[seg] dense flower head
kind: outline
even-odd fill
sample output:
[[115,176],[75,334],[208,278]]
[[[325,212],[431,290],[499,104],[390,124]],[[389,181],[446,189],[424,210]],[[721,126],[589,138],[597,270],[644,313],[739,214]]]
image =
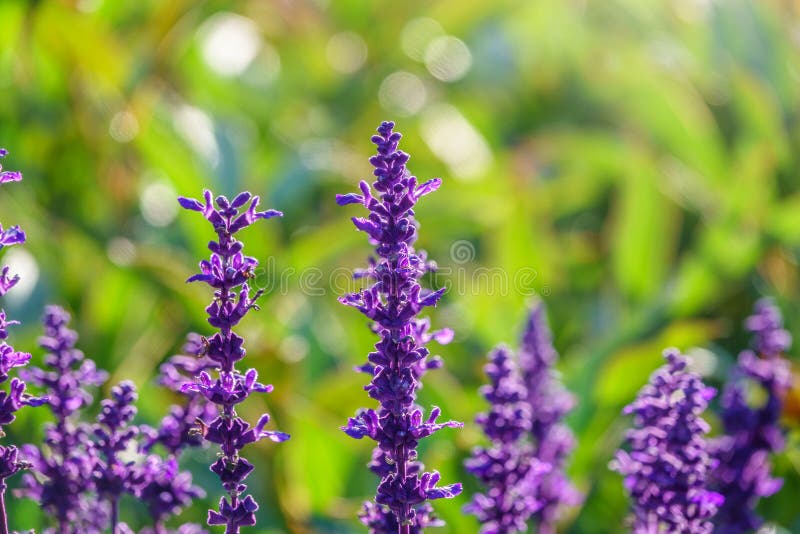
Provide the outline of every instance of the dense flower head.
[[[714,441],[713,448],[718,465],[713,474],[714,487],[726,498],[715,519],[716,532],[723,534],[738,534],[757,530],[764,522],[755,510],[760,499],[773,495],[782,487],[783,481],[772,476],[771,455],[785,449],[785,437],[780,421],[785,395],[790,386],[789,362],[780,356],[791,346],[791,336],[784,328],[780,310],[766,298],[756,302],[754,314],[746,319],[745,328],[753,334],[753,346],[756,351],[744,350],[739,355],[730,380],[723,391],[720,404],[724,435]],[[748,393],[754,389],[761,389],[766,399],[759,403],[752,403]]]
[[575,398],[563,386],[554,366],[558,358],[547,321],[544,303],[538,302],[531,308],[523,334],[519,354],[519,363],[531,416],[530,432],[533,439],[534,457],[543,465],[549,466],[549,471],[538,478],[539,486],[533,491],[540,506],[534,517],[541,534],[555,533],[556,523],[564,506],[578,505],[583,499],[565,474],[565,464],[574,446],[574,436],[563,420],[575,405]]
[[438,487],[439,475],[435,472],[422,472],[416,460],[416,448],[419,440],[443,428],[462,426],[454,422],[436,423],[440,410],[434,407],[427,418],[415,403],[422,373],[442,365],[438,359],[428,358],[429,352],[424,345],[433,338],[446,343],[453,336],[449,331],[428,333],[429,323],[417,317],[423,308],[436,305],[445,290],[430,291],[422,288],[418,280],[432,267],[423,253],[418,253],[412,248],[418,234],[413,208],[421,197],[438,189],[441,179],[433,179],[421,184],[406,169],[409,155],[397,149],[402,135],[393,131],[394,122],[383,122],[371,140],[377,147],[377,154],[370,159],[376,178],[371,187],[365,180],[360,183],[360,192],[336,196],[338,205],[361,204],[370,212],[368,218],[354,217],[352,221],[357,229],[366,233],[378,257],[371,260],[368,268],[356,273],[356,277],[368,280],[372,284],[362,291],[342,296],[339,301],[357,309],[374,322],[373,329],[381,338],[368,358],[369,363],[358,369],[372,375],[372,382],[365,388],[370,396],[380,403],[380,410],[362,410],[342,429],[350,436],[358,439],[368,437],[376,441],[390,468],[382,470],[375,503],[367,505],[361,519],[374,532],[380,532],[381,517],[388,510],[395,515],[395,522],[403,533],[439,523],[426,519],[431,517],[426,501],[454,496],[461,492],[461,484]]
[[44,360],[44,368],[32,368],[23,373],[27,381],[34,385],[45,389],[48,393],[48,403],[59,421],[65,420],[81,409],[92,403],[92,397],[86,388],[92,386],[101,386],[109,375],[104,371],[98,370],[93,360],[85,359],[82,352],[74,347],[78,337],[76,332],[68,327],[70,316],[64,309],[58,306],[47,306],[43,319],[44,335],[39,340],[39,345],[48,352]]
[[60,306],[47,306],[43,318],[44,334],[39,340],[39,345],[47,351],[42,368],[32,367],[22,374],[32,384],[44,389],[48,397],[48,404],[55,417],[55,422],[46,426],[44,446],[26,445],[23,450],[39,476],[25,475],[22,494],[35,500],[62,525],[72,525],[87,532],[92,522],[89,515],[98,516],[98,510],[89,510],[89,497],[93,489],[92,478],[85,475],[93,469],[92,451],[87,448],[90,430],[78,418],[80,410],[92,403],[92,396],[86,388],[104,383],[108,373],[98,371],[93,361],[85,358],[82,352],[74,347],[78,338],[77,333],[69,328],[70,315]]
[[624,476],[624,486],[631,498],[633,510],[633,533],[656,534],[662,532],[689,534],[712,533],[711,519],[724,499],[721,495],[708,489],[708,477],[714,463],[708,451],[708,445],[704,437],[710,428],[701,415],[715,394],[715,390],[704,385],[699,375],[688,370],[688,360],[675,349],[667,349],[664,354],[667,364],[654,372],[648,384],[641,389],[636,400],[625,408],[624,413],[634,415],[634,428],[628,431],[627,436],[630,451],[619,450],[610,467]]
[[133,461],[122,460],[122,453],[135,446],[135,440],[139,432],[138,428],[131,424],[137,412],[135,404],[138,398],[137,390],[131,381],[122,381],[111,389],[111,397],[101,402],[101,411],[97,418],[97,423],[94,427],[95,447],[97,455],[92,475],[99,494],[110,499],[117,499],[124,493],[135,494],[135,490],[140,480]]
[[[247,192],[240,193],[232,201],[221,195],[214,199],[212,193],[206,189],[203,202],[181,197],[178,202],[186,209],[200,212],[212,225],[218,240],[209,242],[210,258],[200,262],[200,273],[190,277],[187,282],[206,282],[214,291],[214,299],[206,309],[209,324],[219,330],[210,337],[196,337],[187,344],[187,352],[205,358],[192,370],[194,380],[183,382],[180,377],[187,368],[187,361],[174,359],[164,369],[167,383],[179,387],[180,391],[216,407],[215,417],[208,412],[198,415],[195,432],[208,442],[220,445],[221,454],[210,468],[219,478],[229,496],[221,498],[218,511],[209,510],[208,525],[225,525],[227,534],[238,533],[241,526],[255,526],[258,506],[252,497],[244,494],[246,486],[243,482],[252,471],[252,465],[239,454],[244,446],[265,438],[279,443],[290,437],[284,433],[264,429],[270,418],[264,413],[254,427],[236,415],[236,406],[244,401],[253,393],[269,393],[273,386],[258,382],[255,368],[240,373],[235,367],[245,356],[244,339],[231,331],[251,309],[257,308],[256,302],[263,291],[252,292],[248,284],[258,264],[257,259],[243,255],[243,243],[235,238],[235,234],[260,219],[268,219],[282,214],[276,210],[257,211],[260,199]],[[178,427],[185,413],[176,413],[170,425]]]
[[531,428],[531,408],[527,402],[527,391],[523,383],[512,354],[508,348],[500,346],[489,354],[489,361],[484,368],[490,383],[481,388],[481,393],[491,406],[489,411],[478,415],[476,419],[491,443],[489,447],[477,447],[465,464],[468,471],[480,480],[485,489],[483,493],[476,494],[464,510],[475,515],[481,523],[481,534],[509,534],[527,531],[527,521],[542,505],[536,498],[542,477],[551,467],[540,462],[533,456],[533,448],[528,435]]

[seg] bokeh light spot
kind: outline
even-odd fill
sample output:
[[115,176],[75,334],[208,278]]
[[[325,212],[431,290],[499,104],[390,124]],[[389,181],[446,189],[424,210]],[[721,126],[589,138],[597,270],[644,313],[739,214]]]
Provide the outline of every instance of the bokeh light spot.
[[23,248],[15,247],[9,250],[5,255],[2,262],[9,267],[10,273],[20,276],[19,281],[12,290],[3,297],[15,304],[19,304],[25,302],[31,294],[35,288],[39,278],[39,269],[38,264],[32,254]]
[[134,114],[128,111],[122,111],[115,114],[110,121],[109,129],[109,133],[113,139],[121,143],[126,143],[131,141],[135,138],[139,131],[139,124]]
[[437,38],[430,43],[425,52],[425,63],[428,70],[433,76],[442,81],[449,82],[456,81],[464,77],[472,66],[472,56],[466,44],[458,38],[451,36],[443,36]]
[[444,30],[440,24],[434,19],[424,17],[411,20],[403,29],[401,35],[401,47],[405,54],[416,61],[424,61],[426,51],[431,41],[445,34]]
[[106,253],[111,262],[119,266],[127,266],[132,264],[136,256],[136,247],[129,239],[122,237],[115,237],[109,241],[106,247]]
[[215,137],[213,121],[208,114],[198,108],[184,104],[176,108],[173,116],[174,126],[176,130],[194,150],[213,166],[217,165],[219,161],[219,148]]
[[363,38],[356,33],[347,31],[339,33],[332,36],[328,42],[326,49],[326,55],[328,62],[335,71],[345,74],[351,74],[357,71],[363,66],[366,61],[368,53],[367,45]]
[[477,178],[481,174],[486,171],[492,160],[490,149],[486,141],[467,119],[455,108],[446,104],[440,104],[426,111],[422,117],[421,130],[423,139],[437,157],[448,165],[454,175],[465,180]]
[[200,30],[202,42],[201,46],[202,56],[205,62],[213,71],[222,76],[229,77],[236,76],[243,73],[251,64],[258,54],[262,44],[260,33],[257,25],[251,19],[232,13],[219,13],[208,20]]
[[162,227],[169,225],[175,219],[178,209],[178,204],[174,200],[178,195],[171,185],[162,181],[151,183],[145,186],[140,197],[140,208],[143,216],[146,222],[153,226]]
[[387,76],[381,84],[378,95],[381,106],[388,111],[398,115],[409,116],[416,114],[423,108],[427,100],[427,92],[424,84],[416,75],[403,71],[398,71]]

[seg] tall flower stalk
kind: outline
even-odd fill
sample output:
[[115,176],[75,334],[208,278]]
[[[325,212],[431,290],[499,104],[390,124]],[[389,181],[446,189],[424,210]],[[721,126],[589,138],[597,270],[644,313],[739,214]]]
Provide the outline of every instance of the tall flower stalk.
[[[9,390],[0,390],[0,438],[6,436],[3,428],[16,420],[15,412],[25,405],[36,406],[43,404],[47,398],[37,398],[25,393],[26,385],[24,381],[15,377],[10,380]],[[8,525],[5,500],[7,486],[6,479],[30,465],[20,457],[18,448],[13,445],[0,445],[0,534],[8,534]],[[13,368],[27,365],[31,358],[30,354],[16,351],[8,342],[8,326],[18,324],[18,321],[8,320],[4,311],[0,309],[0,385],[9,380],[9,374]],[[4,229],[0,224],[0,251],[8,246],[25,243],[25,233],[17,226]],[[5,295],[19,280],[19,276],[10,274],[8,266],[3,266],[0,276],[0,296]],[[3,171],[0,164],[0,184],[22,180],[22,175],[15,171]],[[0,158],[5,157],[8,152],[0,147]]]
[[198,373],[194,382],[183,385],[183,391],[199,393],[220,409],[213,421],[199,419],[199,431],[208,442],[219,444],[221,451],[218,460],[211,465],[211,469],[219,478],[228,495],[221,498],[218,510],[208,510],[208,525],[224,525],[226,534],[239,534],[241,526],[255,526],[258,506],[252,496],[245,494],[246,486],[243,482],[254,469],[253,465],[239,454],[244,446],[264,438],[280,443],[290,438],[286,433],[264,430],[270,416],[264,413],[253,427],[237,415],[236,406],[248,398],[252,392],[269,393],[273,386],[258,383],[256,370],[251,368],[242,374],[235,365],[245,357],[244,340],[232,330],[252,308],[257,308],[256,301],[263,292],[259,290],[252,294],[247,282],[258,264],[257,259],[243,255],[243,243],[235,238],[235,234],[260,219],[266,219],[283,215],[276,210],[256,211],[260,200],[247,192],[240,193],[231,201],[221,195],[212,201],[212,193],[206,189],[203,202],[181,196],[178,200],[182,208],[200,212],[212,225],[218,240],[209,242],[210,258],[200,262],[200,273],[190,277],[187,282],[206,282],[214,291],[214,299],[206,309],[209,324],[218,330],[203,342],[203,353],[217,365],[215,379],[205,370]]
[[[22,494],[37,501],[42,508],[57,521],[57,531],[61,534],[85,532],[98,528],[98,518],[104,515],[97,506],[90,506],[91,495],[94,491],[92,479],[85,474],[93,469],[92,449],[88,447],[90,430],[79,419],[81,411],[92,403],[92,397],[87,388],[101,386],[107,380],[107,373],[97,369],[95,363],[75,347],[78,337],[77,333],[69,328],[70,315],[60,306],[48,306],[43,317],[44,334],[39,340],[39,345],[47,351],[42,368],[32,367],[23,374],[29,383],[44,389],[49,399],[48,403],[56,421],[46,427],[44,446],[26,445],[23,450],[32,463],[36,476],[29,474],[25,476]],[[39,474],[46,478],[41,481]]]
[[110,530],[112,534],[118,534],[120,525],[119,514],[119,501],[124,494],[136,495],[142,480],[134,461],[125,458],[125,453],[137,447],[136,439],[140,431],[132,422],[137,412],[136,403],[139,394],[131,381],[123,381],[111,388],[111,397],[101,401],[101,411],[97,418],[97,423],[94,427],[94,465],[92,475],[98,496],[107,505],[110,516]]
[[342,303],[356,308],[373,322],[373,329],[380,337],[365,369],[372,372],[372,381],[365,388],[369,395],[380,403],[380,410],[367,409],[350,418],[343,430],[356,440],[367,436],[377,442],[381,452],[374,456],[378,464],[374,471],[382,476],[374,503],[367,506],[366,517],[380,512],[380,507],[386,507],[394,516],[399,534],[420,531],[429,516],[428,500],[454,497],[461,492],[461,483],[438,487],[439,472],[423,472],[417,460],[418,441],[445,427],[461,427],[457,422],[436,423],[440,410],[435,406],[427,418],[415,403],[420,377],[428,367],[426,337],[418,335],[423,323],[417,317],[423,308],[436,305],[445,290],[430,291],[422,289],[418,281],[430,267],[423,253],[415,252],[413,245],[418,235],[413,208],[421,197],[438,189],[442,180],[432,179],[420,185],[407,169],[408,154],[397,149],[401,134],[393,131],[394,122],[383,122],[371,140],[377,147],[377,154],[370,159],[376,179],[371,188],[367,182],[360,182],[361,194],[336,195],[338,205],[361,204],[370,211],[368,218],[354,217],[353,222],[357,229],[366,233],[378,257],[370,261],[370,266],[358,275],[372,282],[370,288],[340,297]]
[[477,447],[465,464],[467,469],[481,481],[485,489],[483,493],[476,494],[465,510],[475,515],[481,522],[481,534],[513,534],[528,531],[527,523],[532,514],[539,510],[542,504],[538,497],[543,476],[550,471],[550,466],[534,459],[532,442],[528,438],[532,423],[531,408],[527,402],[527,392],[512,354],[507,347],[499,346],[489,354],[489,362],[483,367],[490,383],[481,388],[481,393],[490,405],[490,410],[478,416],[477,421],[490,441],[490,447]]
[[533,439],[533,457],[542,464],[549,466],[549,471],[543,475],[535,491],[535,498],[540,504],[533,517],[540,534],[555,534],[556,524],[564,507],[580,504],[582,497],[565,474],[565,464],[575,444],[573,434],[563,420],[575,405],[575,399],[563,386],[554,368],[558,355],[552,343],[552,337],[547,321],[544,303],[538,302],[531,309],[523,334],[519,354],[519,364],[527,396],[527,403],[531,419],[530,432]]
[[[726,498],[715,520],[717,534],[740,534],[758,529],[764,520],[754,511],[760,499],[775,494],[782,486],[782,480],[772,477],[770,456],[783,450],[785,446],[784,432],[779,423],[785,396],[791,384],[789,365],[782,355],[791,345],[791,335],[784,328],[780,311],[769,299],[756,302],[754,313],[745,321],[745,327],[753,335],[752,350],[741,351],[731,379],[726,386],[721,397],[721,416],[725,435],[714,441],[715,455],[719,463],[714,472],[715,488]],[[753,385],[765,393],[766,399],[761,405],[753,406],[748,401],[748,385]]]
[[710,534],[713,529],[711,521],[723,499],[721,495],[708,489],[708,480],[713,463],[705,437],[710,426],[700,417],[715,394],[715,389],[705,386],[697,374],[689,371],[687,359],[674,349],[668,349],[664,354],[667,364],[654,372],[648,384],[641,389],[636,400],[624,409],[624,414],[633,414],[635,426],[626,434],[630,452],[620,449],[610,467],[624,476],[624,487],[630,495],[633,510],[632,525],[634,534],[659,534],[663,532],[678,534]]

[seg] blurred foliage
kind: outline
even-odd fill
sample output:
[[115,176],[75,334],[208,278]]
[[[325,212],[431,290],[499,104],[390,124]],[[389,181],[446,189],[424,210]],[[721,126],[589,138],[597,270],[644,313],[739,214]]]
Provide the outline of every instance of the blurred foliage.
[[[800,249],[799,7],[797,2],[728,0],[588,0],[388,2],[332,1],[202,1],[4,0],[0,5],[0,140],[11,152],[5,167],[25,171],[24,182],[3,187],[0,203],[3,224],[20,224],[29,233],[25,253],[7,254],[31,285],[8,295],[4,306],[25,324],[13,333],[15,345],[34,352],[42,306],[53,301],[72,309],[84,352],[112,373],[112,383],[128,377],[141,386],[140,419],[155,424],[172,398],[154,383],[158,364],[180,347],[185,332],[208,332],[203,311],[209,292],[183,283],[205,251],[209,228],[176,210],[176,194],[197,196],[205,186],[226,195],[248,188],[287,216],[247,230],[247,250],[262,262],[261,283],[269,289],[260,312],[243,322],[249,361],[276,391],[245,406],[246,416],[268,409],[293,440],[282,445],[259,444],[246,451],[258,469],[249,483],[260,504],[258,532],[331,533],[361,532],[354,514],[377,482],[365,468],[371,444],[353,441],[338,429],[357,408],[370,403],[352,366],[362,363],[374,340],[361,315],[336,303],[345,270],[364,265],[370,246],[348,223],[355,210],[334,206],[334,193],[351,191],[368,173],[369,135],[382,119],[395,118],[418,177],[444,176],[444,187],[419,205],[420,244],[443,268],[431,283],[451,287],[439,308],[431,312],[434,325],[455,328],[456,342],[441,349],[447,368],[427,376],[420,400],[467,424],[463,431],[445,431],[423,445],[423,462],[475,491],[460,462],[482,437],[471,421],[483,405],[477,393],[484,355],[497,341],[515,342],[529,298],[536,292],[547,302],[566,383],[581,400],[570,422],[580,441],[570,471],[588,499],[564,519],[565,533],[619,533],[627,509],[619,477],[606,468],[628,422],[619,413],[659,362],[660,349],[671,344],[690,351],[718,386],[747,340],[740,326],[756,297],[775,295],[796,338],[800,340],[798,264]],[[763,514],[789,531],[800,532],[795,496],[800,492],[800,401],[795,396],[786,412],[792,447],[776,463],[786,482],[783,492],[763,503]],[[221,493],[206,467],[214,453],[204,449],[184,459],[210,495],[181,518],[200,522]],[[475,532],[476,521],[460,512],[467,496],[435,506],[449,524],[442,532]],[[46,410],[25,410],[8,438],[20,442],[39,440]],[[36,504],[14,500],[10,505],[12,529],[42,528]],[[123,503],[123,519],[139,528],[144,511],[132,501]],[[467,241],[468,262],[454,254]]]

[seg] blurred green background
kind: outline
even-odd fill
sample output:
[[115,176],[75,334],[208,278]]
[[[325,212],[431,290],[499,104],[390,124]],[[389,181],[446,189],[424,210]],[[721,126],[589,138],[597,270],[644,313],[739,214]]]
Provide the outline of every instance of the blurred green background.
[[[210,333],[203,310],[210,297],[207,287],[185,285],[212,234],[197,214],[178,212],[175,195],[199,196],[205,187],[230,195],[247,188],[287,215],[246,230],[246,250],[262,262],[268,295],[242,325],[250,364],[276,389],[266,400],[253,398],[242,411],[253,419],[265,408],[293,439],[284,445],[261,443],[245,451],[258,467],[249,485],[260,503],[258,532],[327,533],[362,532],[355,518],[360,502],[375,491],[376,479],[365,469],[372,443],[351,440],[338,429],[358,407],[371,404],[351,366],[362,363],[374,340],[361,315],[338,304],[328,275],[364,265],[370,246],[348,221],[359,209],[335,207],[333,198],[369,176],[370,135],[381,120],[396,119],[417,177],[443,176],[444,186],[419,204],[420,245],[444,270],[435,282],[452,288],[431,314],[434,326],[454,328],[456,341],[440,350],[447,367],[426,377],[421,403],[441,405],[446,416],[468,422],[463,431],[444,431],[423,445],[422,460],[449,481],[465,481],[465,496],[435,505],[452,533],[476,532],[478,523],[459,511],[476,487],[460,464],[481,436],[472,419],[485,406],[477,394],[485,353],[499,341],[515,344],[532,294],[539,294],[548,305],[565,381],[581,403],[568,422],[580,441],[569,470],[587,501],[564,517],[564,533],[619,533],[627,509],[620,478],[606,468],[628,422],[618,414],[660,362],[660,349],[672,344],[690,352],[716,386],[747,341],[740,324],[759,295],[775,296],[796,339],[800,339],[798,257],[800,250],[800,3],[788,0],[591,0],[362,2],[350,0],[244,1],[3,0],[0,4],[0,144],[12,152],[3,164],[26,175],[23,183],[4,186],[0,198],[3,225],[21,224],[30,242],[3,255],[25,278],[2,305],[24,324],[13,332],[13,343],[41,360],[38,322],[45,303],[63,303],[73,314],[85,353],[111,372],[111,384],[127,377],[141,387],[140,421],[156,424],[173,398],[154,383],[159,363],[179,349],[186,332]],[[800,401],[794,395],[786,408],[791,452],[776,458],[777,470],[787,480],[783,491],[761,505],[766,517],[790,532],[800,532],[796,495],[800,490]],[[201,449],[184,460],[210,496],[180,518],[200,522],[221,493],[207,466],[215,453]],[[19,443],[40,440],[46,409],[22,411],[7,440]],[[41,530],[43,520],[33,502],[11,500],[11,528]],[[127,499],[121,517],[136,528],[146,524],[143,509]]]

